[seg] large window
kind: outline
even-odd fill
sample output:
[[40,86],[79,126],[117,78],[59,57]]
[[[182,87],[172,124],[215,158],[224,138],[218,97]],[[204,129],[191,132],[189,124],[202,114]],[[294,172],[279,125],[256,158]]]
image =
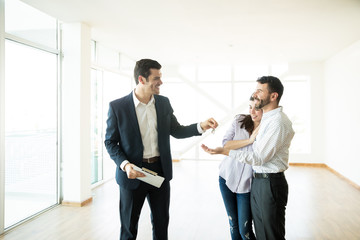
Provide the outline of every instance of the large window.
[[19,1],[5,1],[5,30],[6,34],[5,49],[5,95],[4,99],[5,113],[5,150],[5,185],[4,200],[4,215],[4,229],[8,228],[58,203],[58,179],[57,142],[58,136],[57,131],[58,113],[57,115],[58,55],[56,47],[57,43],[57,24],[56,20],[34,9]]
[[[212,146],[220,146],[222,143],[222,138],[225,132],[230,125],[235,115],[241,113],[248,114],[248,101],[256,86],[256,79],[261,76],[272,74],[276,76],[283,75],[287,70],[285,66],[253,65],[241,65],[232,67],[218,66],[178,67],[178,71],[171,70],[167,73],[168,69],[164,66],[163,73],[163,83],[161,93],[169,97],[174,110],[179,122],[185,125],[204,120],[210,117],[214,117],[219,123],[219,127],[214,134],[206,133],[201,137],[191,138],[186,140],[171,138],[171,143],[173,158],[192,159],[221,159],[222,157],[218,155],[210,155],[201,150],[200,145],[202,143]],[[310,137],[310,77],[288,76],[281,79],[286,90],[281,101],[284,111],[293,122],[293,127],[296,133],[291,145],[290,153],[309,153],[311,144]],[[178,72],[178,76],[174,76],[173,72]]]
[[[218,146],[222,144],[222,138],[235,116],[241,113],[248,114],[248,101],[256,86],[256,79],[260,76],[268,75],[283,76],[287,71],[287,65],[257,65],[220,66],[166,66],[162,69],[163,75],[163,83],[160,94],[169,97],[177,118],[181,124],[186,125],[213,117],[219,122],[219,126],[214,135],[208,132],[199,137],[190,138],[186,140],[171,138],[171,146],[173,159],[221,159],[220,155],[210,155],[202,151],[199,145],[203,143],[212,146]],[[296,136],[293,140],[290,149],[291,153],[309,153],[311,144],[310,137],[310,77],[287,76],[281,78],[286,90],[281,101],[284,111],[292,121]],[[94,70],[93,77],[93,87],[99,89],[92,93],[103,97],[97,98],[98,104],[93,103],[92,109],[99,115],[102,108],[102,118],[92,115],[99,123],[97,128],[92,131],[98,133],[98,139],[92,139],[100,145],[93,148],[96,153],[102,152],[103,156],[97,156],[95,161],[100,161],[104,164],[112,162],[103,148],[103,135],[105,131],[108,106],[109,102],[130,92],[129,78],[116,73],[112,73],[105,71]],[[107,51],[101,55],[107,57],[115,62],[117,57]],[[132,69],[134,63],[127,63],[127,69]],[[104,127],[100,135],[100,126]],[[100,162],[92,166],[100,166]],[[300,104],[299,99],[304,99]],[[103,63],[107,62],[102,59]]]
[[5,100],[5,170],[5,227],[8,227],[32,215],[57,203],[57,95],[57,56],[49,53],[10,41],[6,41],[6,59],[5,84],[6,89]]
[[292,141],[290,150],[293,153],[307,154],[311,153],[311,139],[310,108],[311,99],[310,92],[310,83],[311,79],[307,76],[290,76],[284,79],[284,87],[285,89],[284,94],[281,100],[281,104],[284,108],[284,110],[292,122],[294,130],[296,134]]

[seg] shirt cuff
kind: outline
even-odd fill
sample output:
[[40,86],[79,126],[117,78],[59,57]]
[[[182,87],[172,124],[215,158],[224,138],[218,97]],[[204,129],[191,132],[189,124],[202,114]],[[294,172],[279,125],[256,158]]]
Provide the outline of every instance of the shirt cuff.
[[201,127],[199,122],[197,125],[197,129],[200,134],[206,133],[205,132]]
[[127,160],[125,160],[121,163],[120,168],[121,170],[125,172],[125,169],[124,168],[127,163],[131,163]]

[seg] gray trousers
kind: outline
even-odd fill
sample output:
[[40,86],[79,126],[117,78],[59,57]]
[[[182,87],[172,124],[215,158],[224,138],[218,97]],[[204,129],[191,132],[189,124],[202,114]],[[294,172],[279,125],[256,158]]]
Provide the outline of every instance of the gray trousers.
[[261,178],[254,178],[252,182],[251,193],[251,207],[255,229],[256,237],[259,240],[280,240],[285,239],[285,213],[288,197],[288,185],[285,176],[275,176],[277,177]]

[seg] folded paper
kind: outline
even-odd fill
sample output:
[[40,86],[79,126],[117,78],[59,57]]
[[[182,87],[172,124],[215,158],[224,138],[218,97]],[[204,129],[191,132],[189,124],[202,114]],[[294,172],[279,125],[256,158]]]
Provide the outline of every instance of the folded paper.
[[138,177],[136,178],[151,185],[156,186],[154,187],[160,188],[161,185],[164,180],[164,177],[158,176],[157,173],[150,170],[144,168],[140,168],[136,166],[133,166],[133,169],[142,173],[146,176],[144,177]]

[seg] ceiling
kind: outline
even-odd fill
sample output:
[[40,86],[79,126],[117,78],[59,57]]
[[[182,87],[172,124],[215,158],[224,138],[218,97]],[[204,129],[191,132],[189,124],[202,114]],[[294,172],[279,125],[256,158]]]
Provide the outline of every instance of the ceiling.
[[164,64],[227,64],[250,63],[273,63],[323,61],[360,39],[360,0],[191,0],[42,0],[21,0],[24,2],[49,14],[64,22],[83,22],[92,27],[92,38],[100,43],[126,54],[134,59],[147,58],[153,58]]

